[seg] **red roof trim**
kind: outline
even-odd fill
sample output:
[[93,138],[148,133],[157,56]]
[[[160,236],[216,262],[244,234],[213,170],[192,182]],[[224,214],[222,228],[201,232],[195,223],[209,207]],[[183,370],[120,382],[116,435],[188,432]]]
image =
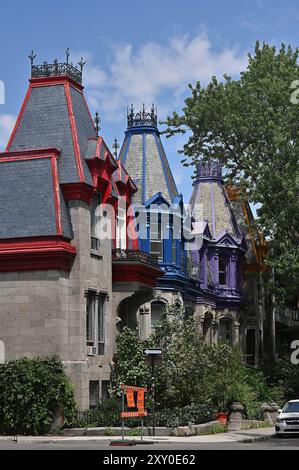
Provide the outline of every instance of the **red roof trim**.
[[53,181],[54,203],[55,207],[56,223],[57,234],[62,235],[61,213],[60,191],[58,173],[57,165],[57,161],[55,157],[52,157],[51,160],[52,175]]
[[44,77],[32,78],[29,80],[30,84],[30,88],[32,88],[44,86],[50,86],[59,84],[63,85],[67,84],[72,86],[81,92],[83,91],[84,87],[66,75],[60,75],[62,76]]
[[6,240],[0,240],[0,272],[43,270],[56,269],[70,271],[72,263],[76,255],[76,248],[68,243],[63,237],[41,237],[39,238],[29,238]]
[[11,135],[9,141],[5,150],[8,151],[9,151],[14,139],[21,120],[31,92],[31,88],[29,87],[27,91],[26,95],[21,108]]
[[70,91],[70,87],[69,83],[65,83],[64,86],[65,93],[66,97],[68,113],[72,136],[75,156],[76,160],[78,173],[80,182],[84,182],[85,181],[82,163],[80,150],[77,133],[75,119],[73,111],[72,101]]
[[18,151],[0,153],[0,163],[14,161],[30,160],[46,158],[58,158],[60,151],[54,148],[52,149],[34,149]]
[[158,268],[152,267],[143,263],[134,263],[136,264],[114,262],[112,270],[112,283],[119,283],[138,282],[146,285],[150,287],[155,287],[157,283],[157,279],[163,276],[164,273]]
[[82,92],[84,102],[85,102],[86,107],[88,111],[92,124],[95,131],[96,131],[96,130],[93,118],[92,117],[88,104],[84,94]]
[[60,185],[62,189],[64,197],[66,201],[73,200],[81,200],[87,203],[88,204],[90,204],[94,191],[94,187],[91,186],[85,183],[66,183]]

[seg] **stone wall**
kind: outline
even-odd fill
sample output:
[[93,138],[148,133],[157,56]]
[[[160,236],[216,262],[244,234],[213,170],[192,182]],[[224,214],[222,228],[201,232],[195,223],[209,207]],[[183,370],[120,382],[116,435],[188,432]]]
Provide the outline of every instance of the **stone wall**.
[[[89,407],[89,380],[110,380],[110,365],[115,347],[116,323],[116,315],[112,308],[112,295],[111,240],[101,240],[99,252],[91,252],[90,245],[90,213],[88,205],[80,201],[70,201],[70,207],[71,218],[75,237],[72,243],[76,246],[77,255],[70,273],[55,270],[23,272],[0,273],[0,339],[5,344],[5,360],[15,359],[25,356],[45,356],[51,354],[58,354],[66,365],[66,370],[76,387],[76,398],[79,407],[83,409]],[[108,296],[106,304],[105,356],[87,357],[86,352],[86,303],[85,292],[89,289],[107,292]]]

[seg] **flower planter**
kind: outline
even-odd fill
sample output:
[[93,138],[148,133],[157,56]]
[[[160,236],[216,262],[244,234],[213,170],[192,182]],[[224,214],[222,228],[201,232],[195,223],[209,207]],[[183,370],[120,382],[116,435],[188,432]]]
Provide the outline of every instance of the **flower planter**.
[[228,413],[229,412],[220,412],[216,414],[216,420],[220,422],[218,423],[224,424],[222,425],[227,425]]

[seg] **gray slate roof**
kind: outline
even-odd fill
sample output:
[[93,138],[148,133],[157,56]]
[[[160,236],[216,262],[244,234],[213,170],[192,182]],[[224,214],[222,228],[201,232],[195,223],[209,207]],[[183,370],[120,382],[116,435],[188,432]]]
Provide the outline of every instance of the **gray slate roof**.
[[119,159],[138,187],[138,192],[134,195],[133,202],[143,204],[158,193],[162,193],[163,197],[171,204],[179,194],[158,132],[153,131],[146,129],[140,129],[140,132],[134,128],[134,133],[131,134],[129,129],[126,133],[126,136],[122,146]]
[[[0,163],[0,239],[46,236],[50,236],[57,235],[51,162],[47,157],[42,159],[23,160]],[[61,219],[63,236],[72,239],[73,235],[70,218],[62,193],[60,191]]]
[[[78,182],[79,180],[73,143],[64,88],[62,84],[52,86],[44,86],[33,88],[11,147],[10,151],[40,148],[58,148],[61,152],[61,157],[58,165],[59,177],[60,183],[69,183]],[[84,158],[87,148],[87,141],[88,137],[95,136],[95,131],[93,127],[83,95],[79,91],[70,86],[74,115],[81,154],[81,158],[85,177],[87,183],[92,184],[91,176]]]

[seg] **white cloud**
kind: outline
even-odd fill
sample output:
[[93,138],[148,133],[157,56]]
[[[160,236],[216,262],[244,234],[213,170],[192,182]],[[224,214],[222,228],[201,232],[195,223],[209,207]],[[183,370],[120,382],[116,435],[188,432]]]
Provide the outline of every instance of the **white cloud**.
[[[182,96],[186,93],[187,84],[199,80],[203,83],[207,83],[214,74],[220,78],[225,73],[236,76],[247,65],[247,57],[245,53],[240,53],[235,49],[226,48],[220,51],[215,51],[210,40],[204,35],[200,35],[190,38],[186,36],[172,38],[167,45],[162,45],[156,42],[149,42],[136,49],[130,44],[121,45],[114,47],[109,66],[105,71],[98,65],[93,65],[91,56],[85,70],[84,79],[88,89],[88,94],[90,102],[93,107],[98,107],[99,111],[108,112],[109,120],[116,120],[120,111],[122,116],[124,107],[133,101],[138,106],[143,102],[149,104],[153,102],[162,102],[162,108],[165,113],[173,109],[174,101],[180,101]],[[163,102],[163,93],[170,93],[172,97],[170,103]]]
[[16,119],[15,116],[8,114],[0,114],[0,151],[4,150],[7,144],[14,125]]

